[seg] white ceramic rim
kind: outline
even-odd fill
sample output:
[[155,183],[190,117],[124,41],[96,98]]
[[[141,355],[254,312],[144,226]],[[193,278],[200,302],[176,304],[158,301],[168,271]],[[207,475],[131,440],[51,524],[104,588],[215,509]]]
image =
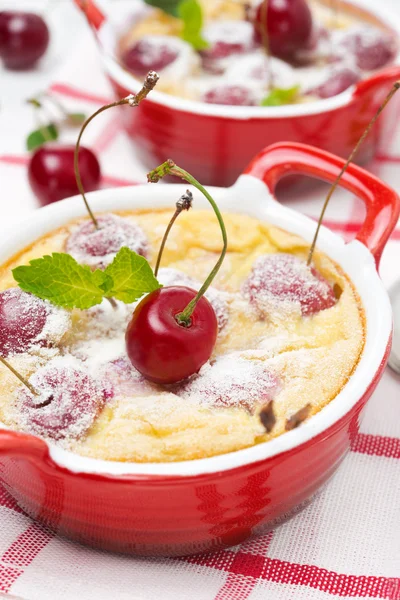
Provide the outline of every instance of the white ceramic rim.
[[[308,103],[272,107],[256,107],[216,105],[182,98],[154,90],[149,97],[147,101],[167,107],[172,110],[201,115],[242,120],[261,119],[292,118],[328,112],[338,109],[350,103],[356,89],[356,84],[335,97]],[[109,53],[103,52],[101,54],[104,67],[110,78],[122,87],[132,93],[138,92],[141,87],[140,82],[120,66]],[[400,41],[400,19],[398,15],[379,7],[379,3],[372,8],[367,8],[362,0],[352,0],[352,4],[361,7],[376,17],[398,34]],[[112,31],[106,20],[98,33],[99,37],[107,46],[111,46]],[[400,65],[400,52],[394,62],[387,68]]]
[[[318,247],[340,265],[352,280],[359,294],[364,307],[367,326],[365,348],[357,368],[347,384],[335,399],[303,425],[272,440],[246,449],[214,457],[173,463],[126,463],[87,458],[62,449],[50,443],[49,448],[51,458],[61,467],[77,473],[92,473],[115,476],[193,476],[230,470],[248,464],[264,460],[293,449],[327,430],[351,410],[362,397],[374,379],[384,357],[392,329],[392,314],[389,298],[376,270],[375,260],[367,248],[356,240],[346,245],[341,237],[322,226]],[[263,182],[249,175],[242,175],[231,188],[209,188],[222,210],[247,214],[281,227],[311,241],[315,230],[315,221],[278,203]],[[72,220],[87,215],[81,197],[74,197],[40,209],[34,213],[0,244],[0,264],[37,239]],[[104,190],[88,194],[91,206],[97,212],[119,210],[171,207],[188,186],[177,184],[155,186],[150,184],[138,186]],[[198,208],[210,208],[205,199],[196,192],[194,205]]]

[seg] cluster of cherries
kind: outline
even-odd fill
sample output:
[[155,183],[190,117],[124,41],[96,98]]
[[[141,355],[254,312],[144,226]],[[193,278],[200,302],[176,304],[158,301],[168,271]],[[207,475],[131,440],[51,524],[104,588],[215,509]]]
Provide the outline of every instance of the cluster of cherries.
[[[268,53],[295,66],[307,66],[318,62],[323,55],[325,61],[336,66],[323,82],[306,92],[321,98],[331,97],[340,93],[359,80],[359,71],[371,71],[382,67],[394,58],[396,50],[393,37],[377,29],[372,36],[370,29],[363,30],[354,28],[340,38],[339,49],[330,37],[329,30],[313,23],[312,14],[307,0],[261,0],[256,6],[247,11],[247,21],[218,21],[212,24],[210,47],[199,52],[203,70],[207,73],[217,75],[225,73],[227,57],[236,57],[232,73],[237,81],[240,59],[258,46],[265,46]],[[183,47],[163,36],[150,36],[136,42],[123,53],[122,60],[125,65],[135,76],[140,77],[148,71],[150,56],[152,68],[161,72],[175,62],[183,51]],[[202,100],[208,103],[246,106],[256,104],[253,91],[250,86],[225,80],[204,93]],[[265,79],[266,71],[264,67],[256,69],[249,64],[246,68],[251,68],[253,78]],[[344,54],[354,57],[355,68],[341,62]],[[268,68],[275,78],[274,67],[271,62]],[[330,56],[324,56],[328,47]]]
[[[13,11],[0,11],[0,59],[6,69],[18,71],[33,69],[46,52],[50,39],[49,29],[44,19],[39,15],[31,12]],[[74,145],[47,143],[32,154],[29,166],[29,182],[41,205],[45,205],[74,195],[78,192],[73,165]],[[99,163],[94,153],[89,148],[82,148],[79,157],[83,183],[87,191],[93,191],[99,187],[101,175]]]

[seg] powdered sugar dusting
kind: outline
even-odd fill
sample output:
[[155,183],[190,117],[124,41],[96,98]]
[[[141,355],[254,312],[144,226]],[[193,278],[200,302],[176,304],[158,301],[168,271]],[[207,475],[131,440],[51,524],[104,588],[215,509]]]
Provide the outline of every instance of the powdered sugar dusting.
[[133,367],[125,354],[122,354],[121,356],[104,364],[103,366],[104,378],[112,384],[115,394],[127,397],[138,396],[146,396],[153,393],[157,389],[156,386],[147,380]]
[[106,400],[112,396],[111,388],[106,389],[92,378],[79,361],[69,356],[54,359],[38,370],[29,380],[39,395],[35,396],[24,387],[19,389],[18,398],[20,409],[20,421],[23,428],[54,440],[71,439],[77,439],[86,433],[91,426]]
[[242,289],[243,293],[265,318],[271,311],[278,317],[280,311],[283,317],[287,312],[300,311],[304,315],[311,315],[333,306],[336,302],[332,287],[314,268],[308,266],[306,262],[291,254],[280,253],[260,256],[254,264],[251,274],[244,283]]
[[3,357],[27,352],[40,353],[45,349],[51,347],[59,343],[70,325],[70,317],[68,312],[64,310],[21,290],[20,288],[10,288],[0,293],[0,352]]
[[99,229],[96,229],[92,221],[87,221],[79,225],[73,230],[66,243],[66,251],[72,255],[79,263],[85,264],[91,267],[104,268],[111,263],[115,256],[122,247],[126,247],[143,256],[147,257],[149,252],[148,242],[147,237],[140,226],[122,217],[112,214],[108,214],[97,217]]
[[245,358],[240,353],[235,352],[216,359],[214,363],[205,365],[198,374],[189,381],[177,386],[174,391],[183,398],[193,398],[208,406],[233,407],[241,407],[253,413],[257,405],[262,404],[272,399],[279,389],[280,385],[278,377],[270,371],[264,362]]

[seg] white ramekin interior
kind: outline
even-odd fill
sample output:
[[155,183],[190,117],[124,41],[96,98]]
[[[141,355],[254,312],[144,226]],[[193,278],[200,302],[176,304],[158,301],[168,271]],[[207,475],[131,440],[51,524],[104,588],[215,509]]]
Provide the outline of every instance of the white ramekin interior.
[[[334,400],[299,428],[286,433],[271,441],[243,450],[209,458],[173,463],[149,463],[143,464],[115,462],[82,457],[49,443],[51,457],[56,463],[74,472],[100,473],[106,475],[135,475],[190,476],[227,470],[274,456],[306,442],[330,427],[348,412],[361,398],[375,377],[384,356],[391,333],[392,316],[389,298],[377,273],[374,258],[366,247],[357,240],[347,244],[329,229],[321,227],[318,247],[340,265],[352,280],[361,298],[365,310],[367,327],[365,348],[357,368],[347,384]],[[209,188],[222,210],[248,214],[297,234],[311,242],[315,230],[315,222],[307,217],[280,204],[273,198],[263,182],[248,175],[242,175],[231,188]],[[81,197],[74,197],[38,210],[0,243],[0,263],[4,263],[17,252],[44,235],[76,218],[85,216],[86,212]],[[186,189],[186,184],[157,185],[148,184],[132,187],[103,190],[88,195],[92,208],[97,212],[118,210],[171,207]],[[210,208],[205,199],[196,192],[194,205],[198,208]]]
[[[298,117],[329,112],[349,104],[356,89],[355,84],[341,93],[334,97],[313,102],[300,104],[287,105],[275,107],[264,107],[228,106],[212,104],[181,98],[154,90],[148,101],[165,106],[175,111],[181,111],[195,114],[242,120],[288,118]],[[109,76],[123,88],[134,94],[141,88],[141,83],[119,64],[115,57],[115,31],[111,21],[105,21],[98,34],[98,38],[101,46],[101,54],[104,67]],[[387,10],[386,6],[381,6],[378,1],[372,6],[366,4],[365,0],[352,0],[352,4],[367,10],[387,26],[398,34],[400,41],[400,19],[398,15]],[[400,52],[392,65],[400,65]]]

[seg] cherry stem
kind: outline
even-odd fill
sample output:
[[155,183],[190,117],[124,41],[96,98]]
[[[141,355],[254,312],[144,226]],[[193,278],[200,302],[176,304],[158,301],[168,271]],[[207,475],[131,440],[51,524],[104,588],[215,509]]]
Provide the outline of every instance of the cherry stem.
[[106,297],[106,298],[109,302],[113,308],[113,309],[117,309],[118,306],[117,303],[114,298],[110,297]]
[[87,210],[91,218],[96,229],[98,229],[98,222],[91,209],[87,200],[81,178],[79,166],[79,152],[81,139],[86,128],[95,117],[110,108],[124,105],[128,105],[132,107],[138,106],[141,101],[146,98],[150,91],[153,90],[159,78],[158,74],[153,71],[149,71],[144,81],[142,88],[136,95],[131,94],[125,98],[102,107],[85,120],[82,126],[75,146],[74,159],[74,170],[78,189],[84,201]]
[[37,391],[35,389],[20,373],[13,368],[11,364],[2,357],[0,357],[0,362],[4,364],[23,384],[27,387],[32,394],[37,396],[39,395]]
[[48,113],[45,109],[42,103],[36,98],[29,98],[26,102],[32,105],[35,109],[38,126],[39,130],[41,133],[45,142],[53,141],[48,132],[48,127],[52,124],[50,121],[49,125],[44,125],[42,120],[38,112],[41,108],[47,117],[49,117]]
[[226,229],[222,216],[216,203],[206,189],[191,175],[186,171],[178,166],[170,159],[152,171],[147,176],[149,182],[156,183],[162,178],[167,175],[173,175],[181,178],[198,189],[206,198],[212,207],[219,223],[221,230],[223,242],[223,247],[219,259],[196,295],[189,303],[182,312],[175,316],[179,324],[190,326],[190,319],[198,302],[208,289],[219,270],[225,257],[228,243]]
[[188,210],[192,207],[193,195],[188,189],[185,194],[182,195],[176,204],[176,208],[175,212],[170,221],[164,234],[160,247],[154,271],[154,276],[157,277],[162,256],[165,245],[170,231],[173,225],[180,213],[184,210]]
[[367,127],[355,146],[346,162],[342,168],[339,174],[336,178],[329,191],[325,200],[318,222],[316,230],[309,252],[307,263],[307,266],[311,264],[313,255],[321,225],[329,202],[343,175],[369,133],[382,112],[395,94],[400,88],[400,81],[396,81],[391,90],[369,123]]

